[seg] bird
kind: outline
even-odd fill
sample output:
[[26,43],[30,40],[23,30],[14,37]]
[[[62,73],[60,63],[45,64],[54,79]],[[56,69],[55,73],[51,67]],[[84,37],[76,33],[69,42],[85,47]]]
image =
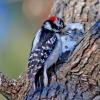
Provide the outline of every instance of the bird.
[[[48,86],[48,77],[47,72],[50,67],[57,62],[58,59],[61,54],[62,50],[62,44],[61,37],[62,31],[64,28],[65,27],[64,22],[62,19],[56,16],[51,16],[49,17],[45,20],[40,28],[37,32],[33,41],[32,40],[32,44],[28,60],[28,70],[27,72],[29,80],[32,82],[32,86],[34,87],[34,90],[38,89],[37,81],[38,81],[40,77],[42,77],[42,79],[41,79],[43,82],[43,86]],[[43,75],[41,76],[41,70],[43,71],[42,73]],[[35,77],[38,76],[38,78]],[[39,84],[41,84],[40,82]]]

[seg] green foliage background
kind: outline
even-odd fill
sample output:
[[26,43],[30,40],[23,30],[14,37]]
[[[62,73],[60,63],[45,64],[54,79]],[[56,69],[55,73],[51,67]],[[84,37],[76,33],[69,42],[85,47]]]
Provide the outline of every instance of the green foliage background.
[[[29,52],[31,47],[31,43],[35,33],[37,29],[43,21],[43,20],[47,18],[48,14],[50,13],[50,9],[52,5],[52,1],[54,0],[50,0],[48,3],[48,0],[0,0],[0,72],[2,72],[7,76],[12,79],[16,79],[20,74],[24,72],[27,67],[27,61]],[[0,95],[0,100],[5,100],[3,96]]]
[[[2,7],[1,10],[0,15],[0,19],[3,19],[1,25],[5,23],[7,25],[3,26],[3,28],[4,31],[1,33],[0,34],[0,72],[2,72],[10,78],[16,78],[24,71],[27,66],[27,62],[28,54],[30,49],[31,43],[33,36],[34,29],[37,28],[34,25],[34,20],[30,21],[25,17],[22,11],[22,2],[10,3],[2,3],[0,0],[0,7]],[[0,100],[5,100],[3,96],[0,95]],[[5,9],[7,10],[2,10]],[[5,16],[5,20],[4,18]],[[0,29],[1,29],[2,27]]]

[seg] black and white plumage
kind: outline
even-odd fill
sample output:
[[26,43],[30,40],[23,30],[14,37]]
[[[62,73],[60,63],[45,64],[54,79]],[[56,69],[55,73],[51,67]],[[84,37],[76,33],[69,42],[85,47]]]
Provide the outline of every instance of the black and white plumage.
[[38,31],[32,44],[32,46],[29,57],[28,64],[28,77],[30,81],[32,81],[34,88],[34,89],[39,88],[36,85],[36,81],[39,81],[34,79],[36,79],[36,76],[39,71],[39,70],[43,69],[43,82],[44,86],[47,86],[48,84],[48,80],[47,71],[49,67],[50,69],[50,65],[51,66],[55,63],[56,63],[61,53],[62,48],[61,45],[62,45],[61,42],[60,34],[62,29],[64,28],[64,24],[62,20],[61,19],[54,16],[51,17],[43,23],[43,24],[40,30]]

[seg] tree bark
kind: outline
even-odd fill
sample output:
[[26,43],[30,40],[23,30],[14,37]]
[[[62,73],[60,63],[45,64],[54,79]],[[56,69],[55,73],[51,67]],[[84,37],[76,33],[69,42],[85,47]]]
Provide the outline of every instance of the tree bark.
[[[97,29],[97,27],[92,27],[91,30],[88,30],[98,19],[99,21],[100,13],[99,9],[100,5],[100,1],[98,0],[55,0],[54,3],[54,4],[51,10],[51,14],[49,15],[55,15],[63,18],[65,22],[79,22],[83,24],[85,28],[85,32],[87,32],[82,39],[75,49],[72,54],[67,61],[67,62],[60,66],[62,67],[58,69],[56,73],[57,75],[57,81],[54,76],[53,74],[52,79],[50,82],[49,86],[43,89],[43,91],[38,91],[35,93],[34,94],[32,90],[30,91],[29,92],[30,87],[30,83],[26,72],[23,73],[16,81],[12,80],[10,80],[1,73],[0,76],[0,93],[4,95],[8,100],[100,100],[100,22]],[[94,31],[92,30],[96,29],[96,31]]]

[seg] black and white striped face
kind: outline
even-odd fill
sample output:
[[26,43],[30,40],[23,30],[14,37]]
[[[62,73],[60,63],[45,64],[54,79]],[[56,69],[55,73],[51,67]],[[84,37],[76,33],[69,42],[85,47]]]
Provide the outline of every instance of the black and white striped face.
[[44,28],[51,31],[56,32],[61,32],[64,27],[64,23],[62,19],[54,16],[51,17],[47,20],[44,22],[43,27]]
[[64,28],[64,23],[62,19],[57,17],[57,20],[54,21],[54,23],[56,27],[57,30],[60,30]]

